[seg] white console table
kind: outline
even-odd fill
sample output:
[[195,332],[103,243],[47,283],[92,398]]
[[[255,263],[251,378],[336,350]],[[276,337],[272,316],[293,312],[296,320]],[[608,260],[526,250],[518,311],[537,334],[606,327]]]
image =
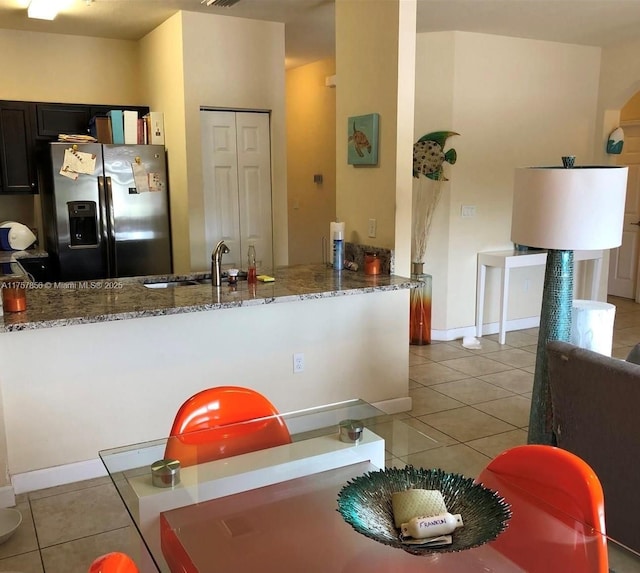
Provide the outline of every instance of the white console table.
[[[486,275],[487,267],[501,268],[500,323],[499,321],[499,344],[505,344],[506,336],[506,327],[510,270],[515,268],[546,265],[547,252],[543,250],[532,250],[526,251],[507,250],[503,251],[478,252],[476,314],[476,332],[478,337],[482,337]],[[574,261],[589,260],[594,261],[590,299],[596,299],[600,280],[603,253],[602,249],[592,251],[574,251]]]

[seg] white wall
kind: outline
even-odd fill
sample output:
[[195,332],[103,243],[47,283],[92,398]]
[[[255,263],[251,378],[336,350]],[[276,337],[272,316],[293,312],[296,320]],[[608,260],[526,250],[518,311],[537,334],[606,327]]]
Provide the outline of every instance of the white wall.
[[[0,334],[0,358],[9,472],[14,474],[97,458],[99,450],[167,436],[180,403],[196,392],[207,387],[226,384],[252,387],[266,395],[281,412],[354,398],[376,401],[408,396],[408,289],[287,303],[282,303]],[[292,353],[305,353],[305,372],[292,374]],[[46,365],[46,370],[30,367],[37,347],[37,364]]]
[[[416,110],[415,139],[431,131],[451,130],[461,134],[449,139],[445,148],[454,147],[458,154],[457,164],[445,168],[450,180],[437,213],[427,252],[425,270],[433,275],[433,337],[446,336],[447,331],[472,327],[475,321],[476,252],[511,248],[510,234],[513,173],[515,166],[559,165],[561,155],[576,154],[578,163],[591,163],[593,159],[600,60],[599,48],[461,32],[418,34],[418,51],[416,61]],[[509,319],[539,316],[543,269],[537,267],[513,273]],[[499,302],[498,272],[489,275],[485,322],[497,322]],[[461,219],[461,205],[476,205],[476,218]]]
[[274,241],[274,258],[276,266],[288,263],[285,101],[284,50],[284,24],[197,13],[182,12],[183,21],[185,132],[186,136],[191,265],[193,270],[203,270],[208,267],[213,246],[206,244],[203,214],[204,205],[201,160],[200,106],[221,108],[271,111],[272,193]]

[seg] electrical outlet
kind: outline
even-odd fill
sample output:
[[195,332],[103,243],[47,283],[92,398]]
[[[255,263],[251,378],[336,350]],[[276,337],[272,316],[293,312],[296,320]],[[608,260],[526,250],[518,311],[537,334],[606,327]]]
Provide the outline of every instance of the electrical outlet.
[[377,237],[376,236],[377,226],[377,220],[374,218],[370,218],[368,221],[368,237],[373,238]]
[[293,356],[293,372],[295,373],[299,373],[304,371],[304,354],[302,353],[295,353]]

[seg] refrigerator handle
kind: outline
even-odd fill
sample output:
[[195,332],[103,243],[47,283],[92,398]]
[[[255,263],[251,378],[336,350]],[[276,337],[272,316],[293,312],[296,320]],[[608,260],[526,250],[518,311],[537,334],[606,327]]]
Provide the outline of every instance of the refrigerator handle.
[[105,176],[106,205],[107,215],[106,221],[108,222],[108,234],[109,256],[109,268],[110,272],[109,276],[113,278],[118,276],[118,265],[116,247],[116,232],[113,205],[112,182],[111,177]]
[[110,183],[106,177],[102,176],[98,176],[99,206],[100,204],[100,218],[101,222],[100,229],[101,239],[104,247],[106,258],[106,277],[109,278],[113,277],[112,248],[110,237],[112,233],[111,229],[110,218],[108,214],[110,209],[107,199],[107,188]]
[[102,175],[97,177],[98,183],[99,202],[100,210],[100,221],[101,219],[100,231],[101,239],[109,250],[109,236],[107,211],[105,189],[105,179]]

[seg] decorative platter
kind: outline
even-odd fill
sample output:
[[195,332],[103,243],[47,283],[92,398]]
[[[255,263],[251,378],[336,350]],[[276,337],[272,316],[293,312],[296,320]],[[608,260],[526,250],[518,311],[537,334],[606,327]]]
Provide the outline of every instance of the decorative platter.
[[[440,469],[426,469],[407,466],[403,468],[392,468],[366,473],[348,482],[338,494],[338,510],[344,520],[358,532],[381,543],[418,555],[447,552],[455,552],[479,546],[495,539],[506,527],[511,516],[510,505],[495,492],[460,474],[448,473]],[[465,526],[452,532],[453,544],[444,546],[434,547],[404,544],[400,541],[399,530],[395,527],[392,508],[392,494],[412,488],[441,491],[448,513],[461,515]]]

